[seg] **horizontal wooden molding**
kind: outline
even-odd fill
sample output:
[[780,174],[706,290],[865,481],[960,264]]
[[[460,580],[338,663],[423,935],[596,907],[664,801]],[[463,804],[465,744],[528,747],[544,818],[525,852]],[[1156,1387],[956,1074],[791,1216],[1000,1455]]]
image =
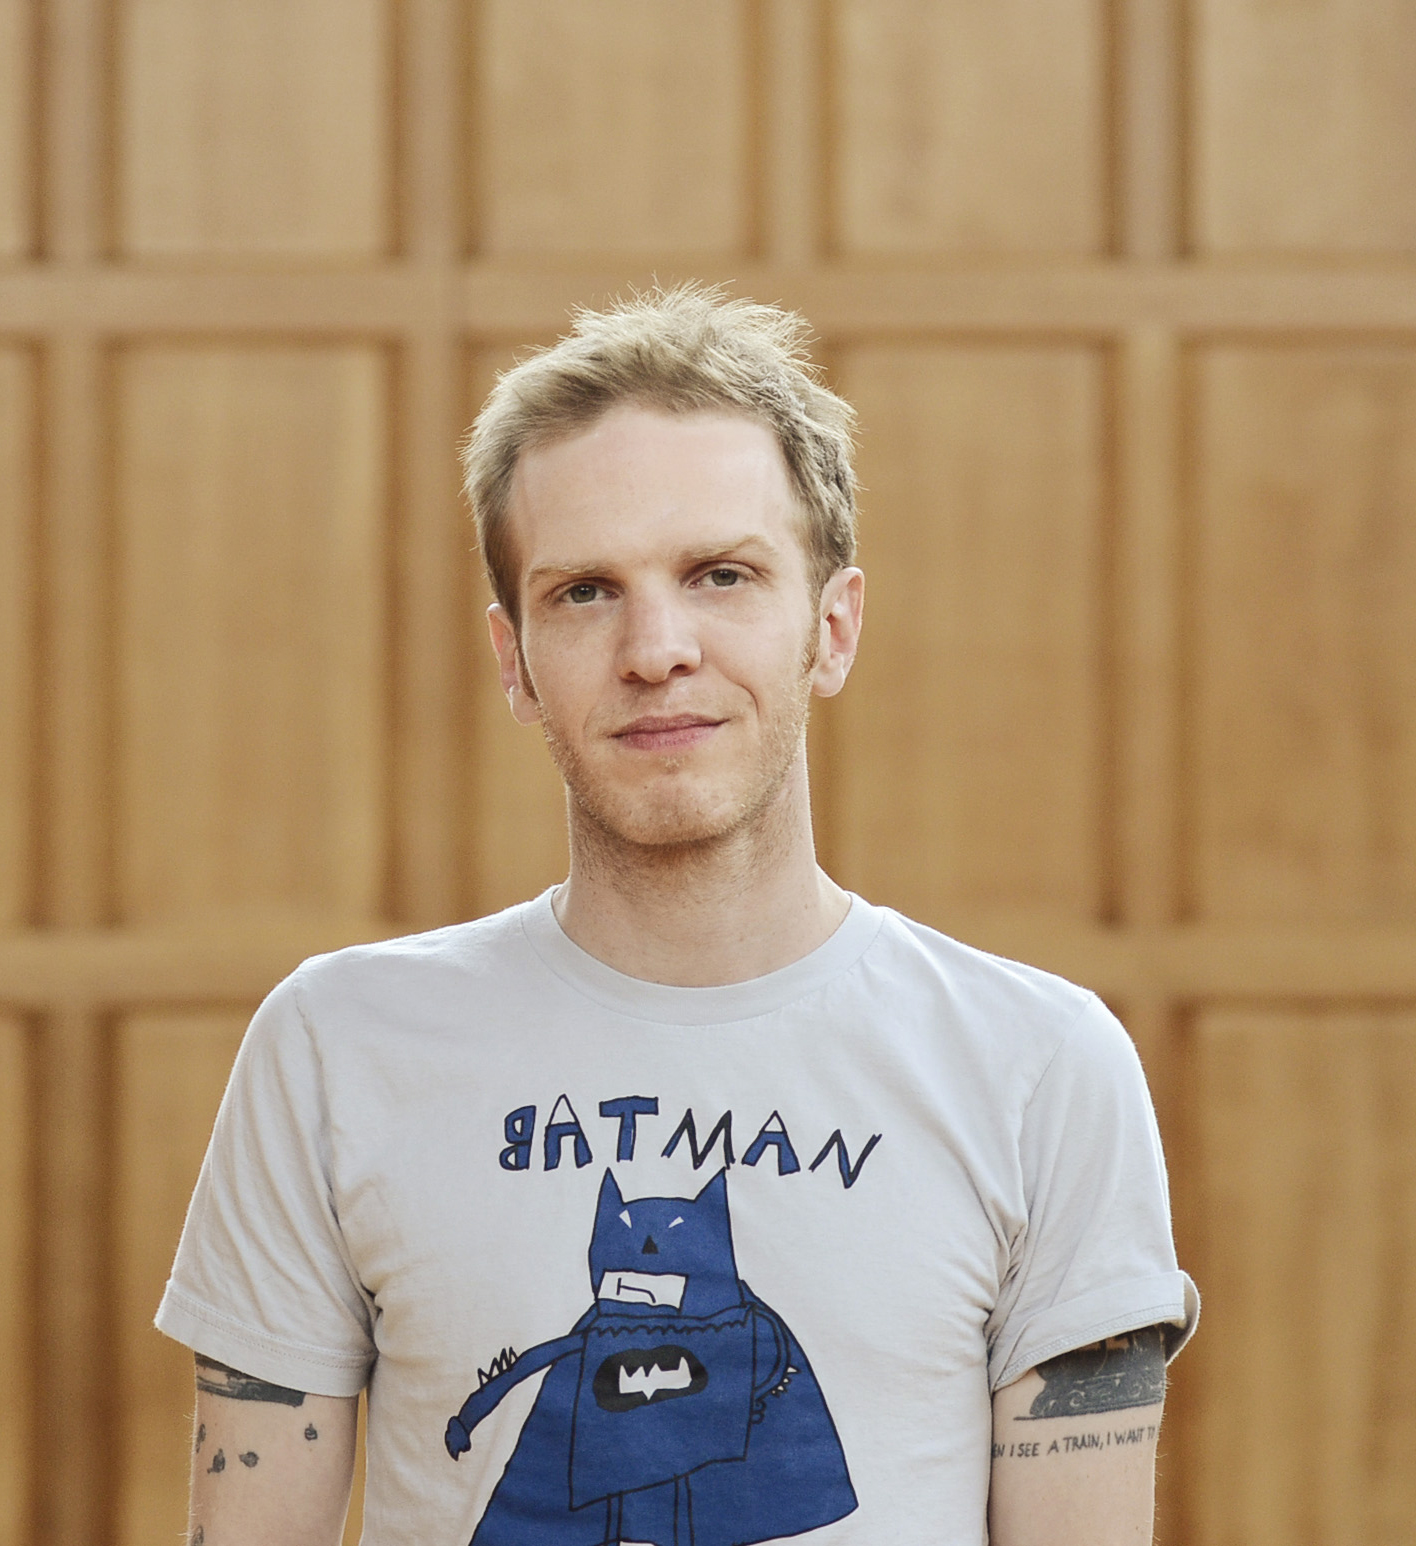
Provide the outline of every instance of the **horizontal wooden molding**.
[[[976,916],[952,920],[949,932],[981,948],[1054,971],[1123,1002],[1132,994],[1181,1002],[1220,999],[1416,1000],[1416,926],[1237,926],[1199,925],[1135,928],[1091,927],[1038,917]],[[251,1002],[260,998],[303,958],[352,943],[391,937],[398,926],[376,920],[317,918],[285,923],[197,929],[54,929],[0,935],[0,1006],[35,1013],[58,1007],[114,1008],[137,1003]]]
[[[821,264],[795,268],[713,260],[656,271],[665,283],[681,274],[728,283],[736,291],[804,309],[821,333],[834,341],[881,334],[962,331],[1058,331],[1109,336],[1130,328],[1159,324],[1185,332],[1416,331],[1416,262],[1041,262],[937,263],[928,267]],[[78,328],[114,337],[158,332],[401,335],[432,330],[517,340],[562,330],[570,307],[650,283],[653,277],[628,265],[471,263],[459,266],[394,262],[359,268],[138,266],[112,263],[26,264],[0,267],[0,333],[32,337]]]

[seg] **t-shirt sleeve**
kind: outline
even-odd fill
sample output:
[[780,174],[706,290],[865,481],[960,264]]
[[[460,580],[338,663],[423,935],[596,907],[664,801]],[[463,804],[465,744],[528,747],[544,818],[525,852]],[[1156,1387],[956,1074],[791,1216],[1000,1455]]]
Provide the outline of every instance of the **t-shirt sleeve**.
[[1024,1112],[1019,1150],[1027,1222],[1012,1243],[1008,1272],[988,1327],[990,1386],[996,1390],[1048,1358],[1118,1333],[1154,1324],[1167,1327],[1167,1350],[1172,1357],[1195,1328],[1199,1305],[1194,1283],[1177,1266],[1172,1238],[1165,1165],[1151,1101],[1136,1050],[1116,1018],[1094,997],[1079,1015],[1043,1073]]
[[171,1276],[155,1320],[159,1329],[202,1354],[259,1377],[315,1394],[346,1397],[362,1390],[374,1358],[372,1299],[359,1280],[341,1232],[333,1184],[330,1128],[318,1053],[301,1007],[298,973],[279,986],[257,1011],[238,1054],[194,1193]]

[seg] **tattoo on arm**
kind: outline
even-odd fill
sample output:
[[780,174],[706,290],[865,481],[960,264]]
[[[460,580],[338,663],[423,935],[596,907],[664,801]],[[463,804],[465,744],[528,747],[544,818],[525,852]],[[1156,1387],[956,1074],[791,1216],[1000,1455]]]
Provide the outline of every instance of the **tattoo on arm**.
[[[305,1393],[256,1378],[198,1354],[196,1358],[198,1389],[203,1392],[239,1400],[268,1402],[298,1407],[304,1403]],[[199,1445],[204,1433],[197,1438]]]
[[1161,1327],[1151,1326],[1065,1353],[1036,1366],[1045,1386],[1034,1400],[1025,1420],[1105,1413],[1129,1408],[1161,1404],[1165,1394],[1165,1355]]

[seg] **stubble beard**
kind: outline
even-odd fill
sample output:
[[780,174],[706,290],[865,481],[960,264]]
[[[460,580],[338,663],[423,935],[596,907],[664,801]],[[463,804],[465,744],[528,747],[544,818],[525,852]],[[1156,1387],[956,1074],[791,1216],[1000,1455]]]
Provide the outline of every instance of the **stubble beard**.
[[727,799],[709,789],[663,787],[665,778],[673,779],[677,759],[667,759],[659,789],[640,795],[609,786],[549,717],[541,721],[548,750],[566,786],[572,851],[581,869],[622,876],[697,870],[715,865],[734,849],[750,866],[771,862],[790,821],[782,797],[804,745],[810,698],[810,669],[803,669],[792,683],[788,698],[769,714],[751,773]]

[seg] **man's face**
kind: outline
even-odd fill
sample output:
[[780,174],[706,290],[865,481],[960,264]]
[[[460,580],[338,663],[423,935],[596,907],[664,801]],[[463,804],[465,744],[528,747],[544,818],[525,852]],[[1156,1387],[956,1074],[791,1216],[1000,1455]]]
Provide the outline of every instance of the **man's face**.
[[620,406],[577,434],[525,454],[517,469],[508,512],[520,566],[521,633],[519,643],[502,608],[491,608],[491,628],[514,713],[524,723],[539,722],[580,814],[608,836],[640,846],[699,844],[740,830],[768,810],[794,775],[804,780],[804,729],[809,695],[839,691],[853,652],[861,600],[859,571],[844,570],[829,583],[817,606],[801,541],[801,518],[778,444],[770,430],[746,418],[717,412],[675,416],[635,406]]

